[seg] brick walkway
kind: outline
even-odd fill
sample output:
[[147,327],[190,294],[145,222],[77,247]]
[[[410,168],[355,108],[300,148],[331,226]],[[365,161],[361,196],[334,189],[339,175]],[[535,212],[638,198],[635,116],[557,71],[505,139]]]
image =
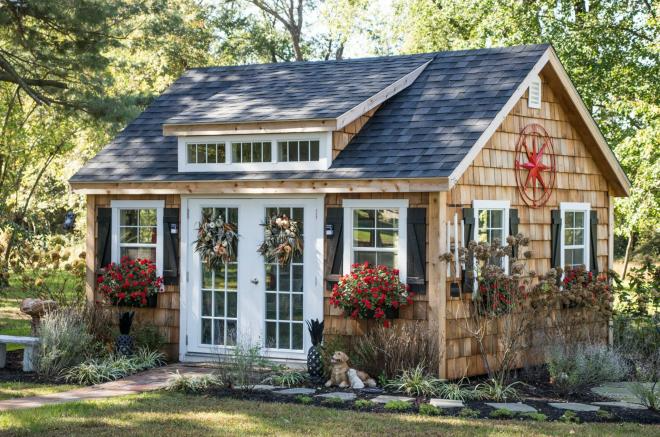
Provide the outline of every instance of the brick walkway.
[[100,399],[128,395],[157,390],[165,387],[170,376],[178,370],[181,374],[196,375],[209,374],[213,369],[197,366],[188,366],[180,364],[174,364],[150,370],[115,381],[68,391],[39,396],[12,399],[0,401],[0,411],[39,407],[45,405],[79,401],[81,400]]

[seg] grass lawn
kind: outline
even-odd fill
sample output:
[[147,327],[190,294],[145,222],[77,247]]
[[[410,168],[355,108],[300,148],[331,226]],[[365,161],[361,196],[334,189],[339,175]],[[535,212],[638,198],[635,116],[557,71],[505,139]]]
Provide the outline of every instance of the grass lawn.
[[37,383],[27,382],[0,382],[0,400],[25,397],[37,396],[64,391],[78,388],[78,386],[72,385],[57,385]]
[[264,403],[159,392],[110,399],[40,407],[42,408],[0,413],[0,435],[17,435],[36,434],[62,436],[93,436],[122,435],[162,436],[239,435],[320,435],[331,436],[398,435],[506,436],[511,435],[538,436],[573,435],[584,436],[660,436],[660,427],[631,424],[575,424],[477,420],[410,415],[362,413],[291,404]]

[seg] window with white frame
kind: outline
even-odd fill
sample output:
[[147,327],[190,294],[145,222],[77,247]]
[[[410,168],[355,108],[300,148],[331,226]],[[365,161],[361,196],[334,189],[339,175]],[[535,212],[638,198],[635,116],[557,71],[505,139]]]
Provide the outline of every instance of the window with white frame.
[[589,267],[589,229],[590,205],[587,203],[560,203],[560,209],[562,218],[561,247],[561,267],[571,268],[583,265],[588,269]]
[[331,162],[332,132],[306,132],[296,133],[208,136],[198,136],[178,137],[178,171],[183,172],[261,171],[281,171],[326,170]]
[[[482,242],[491,243],[496,240],[499,240],[501,245],[505,245],[508,234],[509,213],[510,205],[510,201],[474,200],[473,207],[475,216],[474,239],[478,242]],[[507,268],[508,263],[504,262],[503,268]],[[500,260],[500,266],[502,262],[507,260]],[[493,264],[498,261],[492,260]]]
[[164,201],[130,201],[112,201],[112,262],[119,262],[123,257],[147,259],[155,261],[158,274],[162,274],[163,246],[163,215]]
[[407,215],[408,201],[404,199],[398,200],[368,200],[348,199],[343,201],[344,211],[344,228],[348,231],[344,232],[344,272],[349,273],[351,264],[368,262],[373,265],[383,265],[399,270],[400,277],[404,282],[406,277],[407,257],[406,243],[407,235]]

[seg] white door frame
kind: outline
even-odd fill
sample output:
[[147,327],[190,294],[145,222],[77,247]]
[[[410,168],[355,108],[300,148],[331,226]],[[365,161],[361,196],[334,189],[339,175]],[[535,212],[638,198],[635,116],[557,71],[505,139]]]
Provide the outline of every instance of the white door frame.
[[[251,342],[263,342],[265,331],[265,278],[263,258],[256,250],[263,237],[260,226],[265,208],[271,206],[304,207],[305,250],[303,256],[304,266],[304,298],[303,319],[317,318],[323,320],[323,255],[324,235],[323,231],[324,195],[253,196],[255,197],[224,195],[220,196],[181,196],[180,316],[179,360],[184,361],[209,360],[209,356],[226,353],[229,348],[224,346],[201,345],[199,339],[199,328],[194,329],[194,324],[200,322],[196,298],[192,294],[198,281],[199,259],[193,252],[193,243],[196,237],[194,227],[202,206],[239,207],[239,220],[244,224],[239,229],[238,298],[239,340],[242,333],[244,340],[248,331]],[[264,356],[279,360],[304,360],[311,343],[307,330],[303,329],[303,352],[272,349],[263,349]],[[252,299],[249,305],[241,303],[241,290],[248,290]],[[256,276],[260,282],[255,285],[250,281]],[[250,252],[254,254],[254,263],[249,256]],[[254,226],[254,233],[249,229]]]

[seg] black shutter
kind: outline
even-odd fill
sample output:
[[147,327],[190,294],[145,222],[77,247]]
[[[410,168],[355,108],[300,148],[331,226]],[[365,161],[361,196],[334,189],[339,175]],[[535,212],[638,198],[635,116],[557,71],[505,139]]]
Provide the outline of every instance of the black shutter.
[[111,261],[111,248],[112,208],[98,208],[97,213],[97,230],[96,253],[96,268],[98,269],[106,267]]
[[561,260],[561,231],[562,219],[560,210],[552,210],[551,213],[551,268],[564,267],[560,266]]
[[163,250],[163,278],[166,285],[178,284],[178,270],[180,244],[179,243],[179,208],[165,208],[163,216],[163,235],[164,239]]
[[[462,275],[462,289],[463,293],[472,293],[474,290],[475,277],[474,279],[474,259],[471,252],[466,255],[465,268]],[[474,240],[474,229],[475,225],[474,214],[474,209],[470,208],[463,208],[462,212],[464,224],[464,243],[467,247],[470,242]],[[469,279],[467,273],[468,271],[472,271],[472,275]],[[450,236],[446,237],[450,239]]]
[[[509,209],[509,235],[515,237],[519,234],[519,229],[518,231],[520,221],[517,209]],[[517,254],[517,248],[513,248],[512,258],[516,258]],[[501,244],[507,244],[504,240]]]
[[410,208],[407,212],[407,285],[410,285],[411,290],[417,294],[426,294],[426,208]]
[[598,274],[597,246],[598,238],[598,220],[597,211],[591,210],[590,215],[590,269],[594,274]]
[[328,282],[328,288],[331,289],[334,284],[338,281],[343,272],[343,208],[328,208],[326,216],[326,229],[332,229],[332,235],[327,236],[327,244],[328,246],[326,262],[326,279]]

